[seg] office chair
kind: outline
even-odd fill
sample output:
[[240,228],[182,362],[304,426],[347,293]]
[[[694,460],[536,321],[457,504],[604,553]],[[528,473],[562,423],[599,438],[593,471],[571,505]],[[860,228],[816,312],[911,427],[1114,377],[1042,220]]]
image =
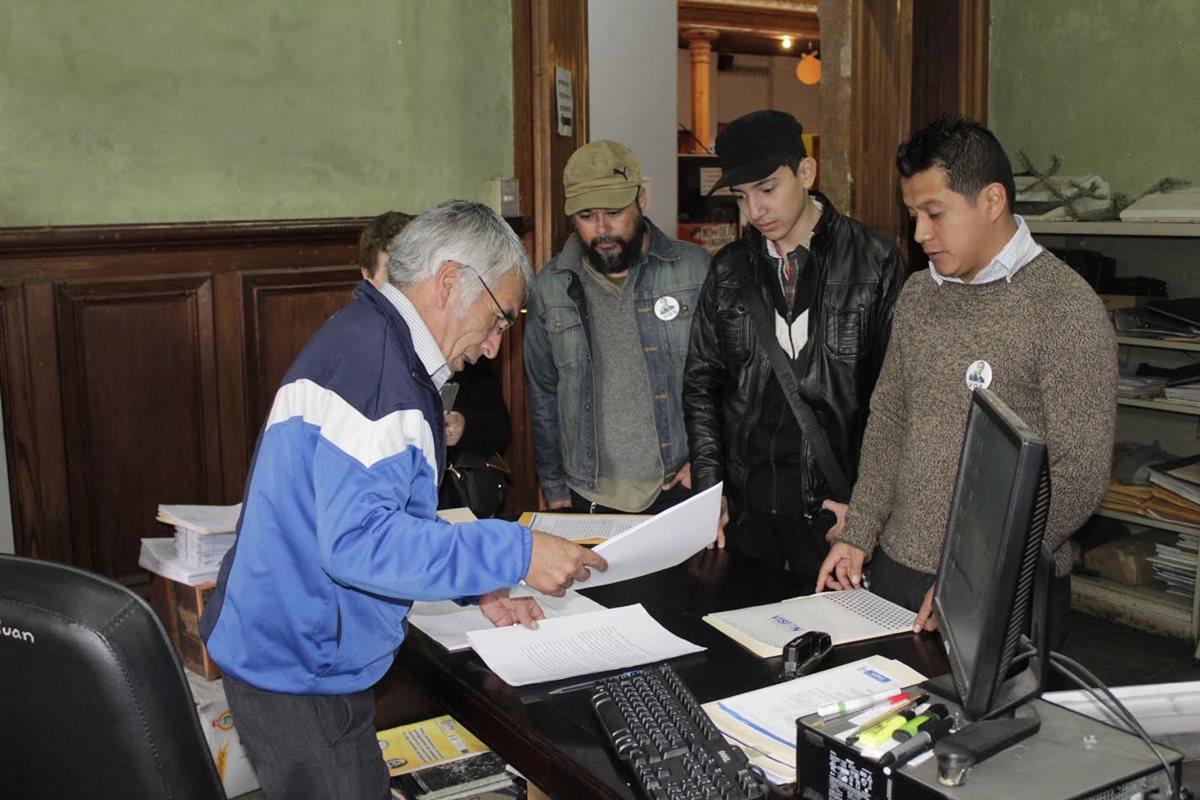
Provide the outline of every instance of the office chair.
[[0,796],[25,799],[82,797],[127,800],[170,797],[179,800],[226,800],[223,788],[204,738],[185,676],[163,627],[146,602],[117,582],[67,565],[0,554]]

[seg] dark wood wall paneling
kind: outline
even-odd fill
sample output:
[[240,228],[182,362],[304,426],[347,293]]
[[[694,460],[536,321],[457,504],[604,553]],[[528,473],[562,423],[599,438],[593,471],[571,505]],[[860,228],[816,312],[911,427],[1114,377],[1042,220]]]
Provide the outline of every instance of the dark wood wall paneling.
[[945,112],[959,112],[986,123],[989,0],[864,0],[850,6],[853,11],[854,68],[851,77],[853,101],[851,126],[852,206],[855,217],[907,245],[910,267],[918,268],[924,265],[924,257],[910,238],[910,223],[900,195],[899,177],[894,166],[896,149],[913,131]]
[[134,578],[140,538],[168,533],[152,519],[159,502],[228,503],[240,500],[255,439],[278,383],[300,347],[331,313],[346,302],[359,276],[353,261],[360,219],[0,230],[0,379],[4,387],[5,431],[17,552],[72,563],[118,578]]
[[[137,579],[139,539],[170,533],[153,520],[158,502],[222,504],[240,501],[254,445],[279,383],[304,342],[349,298],[360,277],[355,261],[358,233],[366,219],[348,219],[0,230],[0,377],[17,553],[72,563],[119,578]],[[500,354],[505,396],[527,441],[527,407],[519,345]],[[530,447],[507,454],[515,472],[514,495],[537,500]],[[524,218],[508,222],[528,239]]]

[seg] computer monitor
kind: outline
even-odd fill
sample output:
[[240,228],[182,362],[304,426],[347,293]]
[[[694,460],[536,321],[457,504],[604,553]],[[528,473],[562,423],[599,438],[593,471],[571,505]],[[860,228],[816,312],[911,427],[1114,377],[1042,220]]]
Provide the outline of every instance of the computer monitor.
[[1050,502],[1050,488],[1046,444],[999,397],[987,389],[976,389],[973,394],[934,595],[934,609],[962,709],[967,719],[976,720],[996,715],[1037,695],[1041,688],[1043,658],[1026,661],[1025,673],[1009,674],[1015,658],[1029,649],[1030,639],[1022,639],[1032,623],[1037,632],[1044,626],[1044,606],[1035,614],[1035,581]]

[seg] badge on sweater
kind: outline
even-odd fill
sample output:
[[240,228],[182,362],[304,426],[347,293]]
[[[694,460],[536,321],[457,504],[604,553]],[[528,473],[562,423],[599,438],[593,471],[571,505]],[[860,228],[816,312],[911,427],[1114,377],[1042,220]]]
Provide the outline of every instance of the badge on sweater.
[[965,381],[968,389],[972,391],[978,388],[988,388],[992,381],[992,366],[986,361],[981,359],[974,362],[969,366],[966,372]]
[[656,300],[654,307],[654,311],[657,317],[663,321],[670,321],[676,318],[680,311],[680,305],[675,297],[668,295],[664,295]]

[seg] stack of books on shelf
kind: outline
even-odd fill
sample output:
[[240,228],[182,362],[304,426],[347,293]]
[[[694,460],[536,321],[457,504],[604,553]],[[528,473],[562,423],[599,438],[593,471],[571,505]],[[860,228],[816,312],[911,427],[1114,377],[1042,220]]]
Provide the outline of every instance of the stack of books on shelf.
[[449,800],[514,798],[523,796],[523,790],[507,767],[506,762],[450,716],[443,716],[378,732],[379,746],[390,773],[392,795],[399,800]]
[[1166,583],[1168,593],[1191,599],[1195,594],[1198,544],[1200,544],[1200,537],[1196,534],[1179,534],[1174,544],[1156,543],[1156,554],[1146,559],[1154,565],[1154,577]]

